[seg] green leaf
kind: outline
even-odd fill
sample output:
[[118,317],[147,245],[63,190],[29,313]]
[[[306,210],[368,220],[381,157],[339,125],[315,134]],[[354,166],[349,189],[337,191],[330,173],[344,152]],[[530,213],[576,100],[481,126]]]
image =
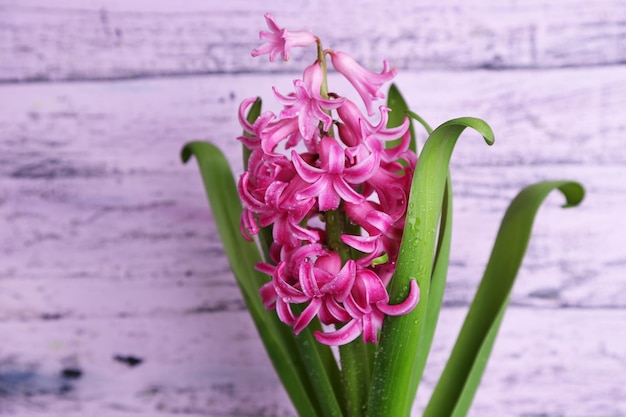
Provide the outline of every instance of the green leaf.
[[527,247],[536,213],[546,196],[555,189],[560,190],[566,198],[567,204],[563,207],[572,207],[580,203],[584,196],[584,189],[579,183],[567,181],[546,181],[529,186],[520,192],[510,205],[504,217],[482,280],[447,364],[424,413],[424,417],[464,417],[468,411],[480,381],[506,308],[508,304],[509,296]]
[[181,154],[183,162],[187,162],[192,155],[196,157],[202,176],[214,219],[227,256],[245,302],[276,371],[300,416],[315,417],[325,415],[315,395],[316,387],[312,384],[305,362],[299,353],[298,343],[291,329],[280,321],[275,313],[266,311],[258,292],[261,286],[268,281],[267,277],[253,268],[261,259],[258,249],[254,243],[245,240],[241,235],[239,228],[239,221],[242,210],[234,179],[228,163],[218,148],[211,144],[203,142],[191,142],[184,147]]
[[340,359],[341,361],[345,391],[347,414],[350,417],[360,417],[364,415],[371,378],[371,357],[368,345],[362,342],[361,337],[345,345],[339,347]]
[[415,120],[422,125],[429,134],[432,133],[432,129],[428,123],[420,116],[412,111],[408,111],[408,114],[411,119]]
[[329,347],[318,342],[315,338],[313,332],[320,329],[319,320],[315,320],[295,338],[296,340],[300,354],[306,367],[308,375],[310,379],[323,416],[332,417],[342,417],[345,415],[343,390],[341,383],[341,375],[335,359]]
[[441,217],[433,270],[431,279],[430,290],[425,318],[421,344],[419,349],[414,373],[413,373],[410,386],[411,392],[416,392],[424,370],[431,347],[439,316],[446,284],[450,253],[451,243],[452,221],[453,208],[452,205],[452,192],[450,174],[448,174],[442,207]]
[[380,343],[375,362],[368,406],[368,417],[391,416],[395,417],[408,416],[415,396],[414,374],[421,374],[422,370],[417,368],[422,363],[418,358],[422,356],[425,322],[427,316],[437,236],[437,228],[440,218],[449,163],[456,141],[465,128],[471,127],[481,133],[488,144],[493,143],[493,131],[483,120],[472,118],[461,118],[446,122],[433,131],[426,142],[419,158],[411,189],[405,226],[396,271],[392,280],[390,290],[390,303],[398,303],[404,300],[408,294],[410,281],[416,280],[420,289],[420,301],[415,309],[409,314],[399,317],[386,317],[383,326]]
[[[387,106],[392,110],[388,114],[387,128],[391,128],[399,126],[403,123],[409,112],[409,108],[399,90],[395,84],[392,84],[389,89],[387,97]],[[409,148],[414,152],[416,152],[416,138],[412,122],[410,120],[409,129],[411,138]],[[389,142],[387,146],[390,147],[394,147],[400,143],[400,139]]]

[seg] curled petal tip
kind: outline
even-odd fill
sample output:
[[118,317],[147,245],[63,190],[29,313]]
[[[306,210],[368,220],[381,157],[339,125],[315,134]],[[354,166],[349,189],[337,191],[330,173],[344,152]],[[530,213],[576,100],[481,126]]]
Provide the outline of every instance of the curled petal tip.
[[361,333],[361,326],[359,320],[353,320],[339,329],[333,332],[327,332],[315,331],[314,335],[318,342],[331,346],[340,346],[351,342],[357,338]]
[[402,302],[398,304],[394,305],[390,305],[386,303],[381,303],[376,306],[384,313],[388,315],[395,316],[399,316],[407,314],[413,310],[419,302],[420,296],[420,291],[416,281],[414,279],[410,281],[410,290],[408,295],[406,299]]

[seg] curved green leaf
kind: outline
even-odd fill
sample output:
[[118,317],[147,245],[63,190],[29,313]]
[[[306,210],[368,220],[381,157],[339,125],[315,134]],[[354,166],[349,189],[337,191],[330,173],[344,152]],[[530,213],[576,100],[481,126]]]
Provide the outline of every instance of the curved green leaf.
[[[181,154],[183,162],[187,162],[192,155],[196,157],[202,176],[214,219],[227,256],[245,302],[276,371],[300,416],[315,417],[325,415],[342,415],[340,414],[326,414],[315,395],[316,388],[311,381],[305,361],[299,354],[299,344],[291,329],[282,323],[275,314],[267,312],[258,293],[260,287],[267,282],[266,276],[253,268],[261,259],[258,249],[254,243],[245,240],[241,235],[239,228],[239,221],[242,210],[234,179],[228,163],[218,148],[207,142],[191,142],[184,147]],[[322,355],[316,350],[317,361],[333,356],[328,348],[327,353]],[[298,338],[305,339],[313,336],[301,334]],[[306,328],[303,333],[312,331]]]
[[443,201],[437,246],[430,286],[430,291],[424,324],[422,339],[411,381],[411,392],[416,392],[425,367],[432,343],[437,324],[445,290],[450,254],[453,210],[452,205],[452,191],[449,173]]
[[421,124],[429,134],[432,133],[432,129],[428,123],[420,116],[412,111],[408,111],[408,113],[409,117]]
[[368,407],[368,417],[388,416],[401,417],[409,414],[415,395],[415,382],[413,375],[422,373],[422,369],[417,369],[422,363],[417,359],[422,355],[425,320],[428,308],[435,247],[449,163],[456,141],[465,128],[472,127],[482,134],[487,143],[493,143],[493,131],[483,120],[472,118],[461,118],[446,122],[433,131],[423,148],[419,158],[411,189],[405,226],[397,267],[390,288],[390,303],[398,303],[406,298],[411,280],[416,280],[419,286],[421,295],[419,304],[411,313],[400,317],[386,317],[383,326],[380,343],[374,366],[373,380],[370,392]]
[[468,411],[483,373],[508,302],[510,293],[528,244],[535,216],[542,202],[551,191],[557,189],[563,193],[567,201],[566,207],[571,207],[580,203],[584,196],[584,189],[580,184],[568,181],[546,181],[529,186],[520,192],[510,205],[504,217],[482,280],[447,364],[424,413],[424,417],[464,417]]

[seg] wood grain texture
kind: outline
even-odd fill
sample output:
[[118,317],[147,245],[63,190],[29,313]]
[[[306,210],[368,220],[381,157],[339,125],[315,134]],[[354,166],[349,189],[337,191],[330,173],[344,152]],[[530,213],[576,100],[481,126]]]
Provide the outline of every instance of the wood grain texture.
[[271,6],[240,0],[226,2],[212,1],[169,2],[104,0],[91,1],[65,0],[52,3],[44,0],[2,0],[0,6],[0,81],[102,79],[193,74],[272,71],[297,71],[304,55],[307,61],[314,52],[295,52],[292,64],[270,65],[265,58],[252,59],[249,54],[259,43],[257,33],[266,28],[262,16],[265,11],[272,11],[282,25],[294,30],[309,29],[322,38],[327,47],[349,51],[363,64],[373,69],[380,68],[383,58],[402,69],[529,68],[545,68],[623,64],[626,60],[626,5],[619,0],[584,2],[535,0],[526,2],[493,0],[470,3],[448,0],[437,2],[418,2],[390,1],[384,9],[376,0],[361,1],[356,8],[352,2],[318,1],[299,4],[286,0],[273,1]]
[[[0,348],[0,414],[19,416],[90,415],[293,416],[293,412],[260,347],[223,254],[195,165],[182,166],[177,153],[190,138],[217,142],[237,172],[241,172],[236,111],[239,100],[250,95],[269,93],[276,75],[230,76],[86,83],[18,84],[0,86],[0,108],[1,156],[0,223],[0,338],[11,341]],[[488,119],[496,133],[496,144],[490,149],[471,133],[460,141],[453,162],[456,225],[449,282],[438,343],[413,415],[419,415],[440,371],[462,319],[464,309],[473,294],[506,204],[523,185],[547,178],[572,178],[584,182],[589,193],[582,207],[566,211],[557,208],[562,199],[553,195],[538,216],[534,235],[513,296],[513,307],[471,416],[624,416],[624,338],[615,333],[623,321],[624,220],[620,209],[626,197],[624,154],[620,150],[625,128],[621,114],[626,73],[619,68],[589,68],[545,72],[435,71],[402,74],[398,80],[412,106],[435,125],[455,116],[472,115]],[[144,361],[134,368],[113,359],[117,356],[132,356]],[[291,80],[288,75],[277,82],[282,91],[288,91]],[[347,88],[334,76],[330,82],[339,92]],[[80,378],[67,378],[67,370],[81,369]]]
[[[626,340],[623,335],[625,315],[626,222],[622,208],[626,202],[626,5],[621,1],[495,1],[386,2],[384,10],[375,0],[298,2],[274,0],[269,7],[243,0],[166,2],[149,0],[0,0],[0,393],[0,416],[137,416],[286,417],[295,415],[262,349],[228,267],[194,163],[183,167],[178,154],[185,141],[209,140],[223,149],[237,176],[242,170],[236,107],[243,98],[261,94],[266,108],[277,111],[270,87],[288,93],[312,51],[294,51],[292,62],[269,64],[266,58],[250,59],[267,7],[285,27],[310,29],[323,38],[326,46],[352,52],[366,67],[380,69],[383,58],[402,69],[396,81],[411,107],[435,126],[455,116],[483,117],[494,129],[497,143],[490,149],[470,132],[460,140],[451,163],[455,197],[455,221],[449,283],[432,356],[413,414],[419,415],[443,366],[484,267],[505,206],[524,185],[546,179],[577,179],[587,187],[587,197],[580,208],[561,210],[562,197],[552,194],[541,210],[503,328],[470,417],[626,417]],[[354,98],[351,88],[334,74],[330,76],[331,89]]]
[[[4,344],[0,353],[0,414],[18,416],[99,416],[124,417],[132,415],[238,417],[259,416],[296,417],[267,359],[246,312],[214,312],[209,314],[149,314],[132,317],[108,317],[38,321],[4,321],[0,323],[0,334],[13,334],[10,345]],[[565,310],[512,308],[507,312],[500,335],[477,397],[469,417],[515,416],[621,417],[626,415],[626,351],[623,342],[615,338],[615,331],[626,319],[625,310]],[[448,308],[443,310],[430,359],[412,416],[418,416],[434,386],[452,346],[466,310],[462,308]],[[118,355],[135,357],[143,361],[133,368],[114,359]],[[67,378],[68,370],[80,371],[80,378]]]

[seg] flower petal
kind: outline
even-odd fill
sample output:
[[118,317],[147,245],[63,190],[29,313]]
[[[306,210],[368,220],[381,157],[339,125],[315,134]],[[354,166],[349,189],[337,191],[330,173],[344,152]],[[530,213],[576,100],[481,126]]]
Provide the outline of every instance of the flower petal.
[[304,310],[296,320],[294,324],[294,332],[297,336],[315,317],[320,309],[323,301],[319,298],[314,298]]
[[273,283],[270,281],[265,284],[261,287],[259,291],[264,307],[268,310],[274,309],[276,305],[277,295]]
[[310,261],[307,262],[304,262],[299,265],[299,281],[302,288],[303,293],[307,296],[311,298],[323,296],[318,286],[314,271],[313,263]]
[[337,346],[344,345],[353,341],[361,334],[361,325],[360,320],[353,320],[334,332],[326,332],[316,331],[314,335],[318,342],[331,346]]
[[335,323],[343,323],[348,322],[351,318],[350,314],[346,310],[346,309],[339,304],[334,298],[330,297],[326,297],[323,307],[318,314],[323,323],[328,323],[329,325],[331,321],[326,318],[325,317],[326,321],[322,319],[322,310],[325,310],[324,314],[328,313],[334,320],[332,321]]
[[290,326],[293,326],[296,320],[296,318],[291,309],[290,304],[286,302],[279,298],[276,301],[276,311],[279,318],[282,322]]
[[386,302],[377,304],[377,307],[384,313],[388,315],[395,316],[405,315],[406,314],[413,310],[418,303],[420,298],[420,293],[419,288],[415,280],[410,280],[410,291],[407,297],[404,301],[399,304],[394,305],[390,305]]
[[356,264],[354,260],[349,259],[340,271],[335,276],[332,280],[323,286],[322,285],[321,291],[326,294],[332,294],[341,303],[349,294],[352,289],[355,280]]
[[324,171],[318,168],[312,166],[305,162],[302,158],[296,151],[292,151],[292,161],[295,169],[297,173],[305,182],[309,183],[313,183],[317,181],[323,175]]
[[[338,197],[340,197],[344,200],[354,204],[359,204],[365,201],[365,197],[360,194],[353,189],[350,185],[343,180],[344,179],[340,177],[335,179],[332,183],[332,187]],[[336,206],[329,209],[336,209],[340,204],[336,204]],[[320,210],[324,210],[321,207],[321,202],[320,205]]]
[[279,297],[284,301],[288,303],[299,303],[308,301],[310,297],[304,294],[299,290],[295,288],[291,285],[287,283],[284,277],[286,266],[286,262],[280,262],[277,266],[272,278],[273,278],[274,287]]

